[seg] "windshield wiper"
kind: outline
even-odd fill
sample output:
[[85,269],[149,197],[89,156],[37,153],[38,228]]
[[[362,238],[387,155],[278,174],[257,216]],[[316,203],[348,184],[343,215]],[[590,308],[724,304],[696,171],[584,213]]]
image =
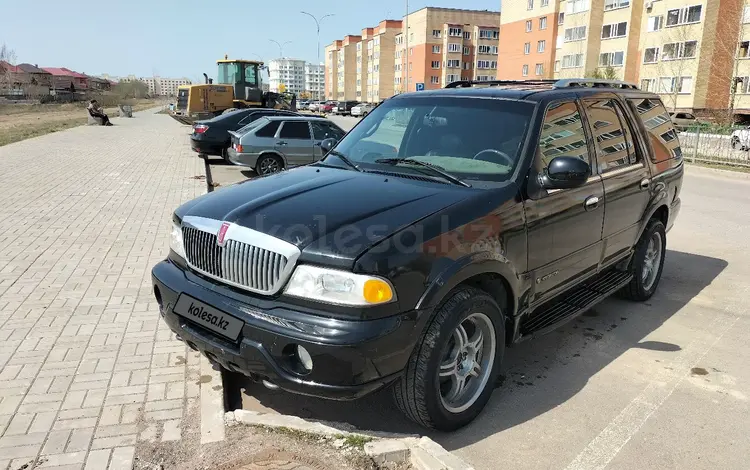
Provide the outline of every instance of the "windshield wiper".
[[342,153],[335,150],[331,150],[327,153],[330,155],[333,155],[337,157],[347,165],[351,168],[355,170],[355,171],[362,172],[362,170],[356,164],[343,154]]
[[380,163],[394,165],[402,164],[417,165],[429,169],[443,177],[445,179],[457,185],[467,187],[471,187],[471,185],[444,170],[437,165],[407,158],[387,158],[383,159],[379,159],[375,160],[376,163]]

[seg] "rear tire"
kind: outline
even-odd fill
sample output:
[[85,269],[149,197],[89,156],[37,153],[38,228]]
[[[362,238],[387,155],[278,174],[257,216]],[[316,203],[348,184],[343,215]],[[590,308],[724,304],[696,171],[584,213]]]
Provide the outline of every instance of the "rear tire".
[[744,150],[744,148],[739,146],[739,139],[736,137],[732,137],[731,141],[731,145],[733,149],[738,150],[736,149]]
[[256,163],[255,169],[256,173],[260,176],[264,176],[269,175],[280,172],[284,169],[284,164],[280,157],[273,155],[267,154],[265,155],[261,155]]
[[446,431],[456,430],[471,422],[482,410],[490,398],[501,367],[505,346],[504,315],[494,299],[485,292],[471,287],[460,287],[450,293],[434,314],[427,329],[416,346],[402,376],[394,386],[393,393],[396,404],[408,418],[425,427]]
[[628,269],[633,276],[631,282],[620,291],[621,295],[628,299],[636,301],[644,301],[649,299],[657,289],[663,269],[666,250],[666,232],[664,224],[659,219],[651,219],[636,246],[634,254]]

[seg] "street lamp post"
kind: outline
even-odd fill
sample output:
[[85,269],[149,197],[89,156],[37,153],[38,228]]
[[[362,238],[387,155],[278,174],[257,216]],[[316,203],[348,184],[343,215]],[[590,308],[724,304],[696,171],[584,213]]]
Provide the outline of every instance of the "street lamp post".
[[[303,14],[309,16],[314,20],[316,24],[317,40],[317,50],[316,48],[317,58],[316,67],[319,67],[320,63],[320,24],[324,18],[335,16],[332,14],[328,14],[324,15],[319,18],[316,17],[310,13],[303,11],[300,12]],[[321,98],[320,93],[320,87],[318,85],[316,92],[318,102]]]
[[279,48],[280,54],[280,58],[282,58],[284,57],[283,53],[283,49],[287,44],[291,44],[292,41],[287,41],[282,44],[275,40],[271,39],[268,39],[272,42],[276,44]]

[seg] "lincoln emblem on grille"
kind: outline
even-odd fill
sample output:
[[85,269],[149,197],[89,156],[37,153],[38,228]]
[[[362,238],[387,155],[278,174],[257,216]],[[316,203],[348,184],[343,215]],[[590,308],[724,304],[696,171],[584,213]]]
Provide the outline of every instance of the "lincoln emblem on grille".
[[217,243],[220,247],[225,245],[225,236],[228,229],[230,225],[228,222],[223,222],[218,232],[217,237]]

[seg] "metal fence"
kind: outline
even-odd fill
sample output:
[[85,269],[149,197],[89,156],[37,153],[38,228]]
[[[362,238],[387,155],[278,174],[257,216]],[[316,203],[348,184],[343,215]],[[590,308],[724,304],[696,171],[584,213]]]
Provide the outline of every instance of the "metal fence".
[[679,137],[682,150],[683,158],[689,162],[699,162],[724,165],[750,167],[750,129],[746,126],[701,126],[687,129],[679,133]]

